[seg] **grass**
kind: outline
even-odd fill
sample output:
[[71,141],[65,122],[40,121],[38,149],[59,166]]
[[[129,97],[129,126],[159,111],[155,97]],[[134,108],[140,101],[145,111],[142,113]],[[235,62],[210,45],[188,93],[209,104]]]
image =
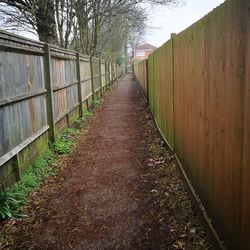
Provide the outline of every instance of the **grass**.
[[19,217],[21,216],[19,212],[19,207],[23,205],[27,202],[27,195],[36,188],[40,185],[44,178],[50,175],[54,172],[52,168],[48,165],[57,161],[54,153],[49,149],[39,156],[33,164],[28,167],[26,171],[22,176],[22,180],[17,183],[12,187],[7,189],[6,191],[1,193],[0,202],[0,219],[2,220],[13,217]]
[[95,99],[93,101],[92,99],[92,104],[93,108],[95,108],[100,105],[100,101]]
[[80,131],[76,128],[69,128],[64,131],[64,132],[60,137],[56,138],[55,142],[50,146],[53,152],[60,155],[66,154],[70,153],[70,150],[75,141],[75,137],[79,132]]
[[41,185],[42,181],[47,177],[53,174],[55,171],[51,166],[51,164],[56,163],[58,156],[70,153],[72,147],[76,140],[76,137],[79,133],[79,129],[75,127],[77,127],[89,118],[93,114],[86,110],[83,115],[83,117],[78,119],[74,124],[73,128],[68,128],[63,131],[62,135],[57,138],[55,142],[50,144],[48,149],[35,160],[33,164],[30,165],[22,176],[21,181],[17,182],[14,186],[9,188],[4,192],[0,192],[0,220],[4,220],[13,217],[23,217],[20,213],[20,207],[27,202],[27,195]]

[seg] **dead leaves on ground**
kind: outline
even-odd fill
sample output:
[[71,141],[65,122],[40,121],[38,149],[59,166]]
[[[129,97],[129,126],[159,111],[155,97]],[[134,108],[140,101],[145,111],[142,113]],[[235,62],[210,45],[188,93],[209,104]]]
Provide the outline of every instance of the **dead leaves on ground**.
[[184,185],[182,181],[174,159],[174,155],[169,152],[164,146],[164,142],[156,136],[153,142],[149,139],[150,157],[145,162],[149,172],[143,176],[143,181],[149,185],[148,195],[151,196],[152,202],[154,205],[153,214],[155,222],[160,232],[159,238],[166,243],[161,249],[179,249],[177,250],[186,249],[212,249],[212,246],[207,237],[202,227],[198,216],[185,189]]

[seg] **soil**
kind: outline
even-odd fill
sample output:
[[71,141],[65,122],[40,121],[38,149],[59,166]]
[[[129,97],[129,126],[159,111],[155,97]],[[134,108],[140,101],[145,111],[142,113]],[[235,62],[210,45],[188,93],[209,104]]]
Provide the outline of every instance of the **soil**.
[[206,235],[196,211],[186,191],[171,153],[165,146],[157,130],[145,101],[140,92],[138,85],[131,76],[127,76],[113,87],[112,91],[104,97],[102,105],[96,110],[94,115],[83,129],[75,147],[69,156],[62,158],[60,166],[53,166],[58,168],[57,173],[54,177],[47,179],[41,188],[30,195],[30,202],[24,209],[28,214],[29,218],[19,221],[10,221],[2,225],[2,232],[8,240],[3,247],[13,249],[213,249]]

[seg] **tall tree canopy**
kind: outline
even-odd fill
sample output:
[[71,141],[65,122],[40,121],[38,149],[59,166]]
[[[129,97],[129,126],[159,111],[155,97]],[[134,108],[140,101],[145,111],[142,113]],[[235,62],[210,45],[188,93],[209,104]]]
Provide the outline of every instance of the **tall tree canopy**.
[[129,42],[132,47],[137,45],[146,28],[147,13],[145,5],[176,5],[181,0],[0,0],[0,22],[6,29],[19,31],[22,30],[37,34],[39,38],[39,40],[58,45],[65,48],[71,48],[90,55],[101,55],[114,60],[121,57]]

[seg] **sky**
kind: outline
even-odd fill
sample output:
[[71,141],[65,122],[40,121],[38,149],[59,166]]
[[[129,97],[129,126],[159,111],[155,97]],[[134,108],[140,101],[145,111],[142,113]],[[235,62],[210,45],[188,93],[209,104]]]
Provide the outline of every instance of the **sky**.
[[200,19],[215,8],[224,2],[224,0],[184,0],[184,4],[180,6],[176,7],[158,7],[152,11],[149,17],[147,24],[150,28],[144,38],[144,41],[158,47],[170,39],[171,33],[178,33],[185,29]]

